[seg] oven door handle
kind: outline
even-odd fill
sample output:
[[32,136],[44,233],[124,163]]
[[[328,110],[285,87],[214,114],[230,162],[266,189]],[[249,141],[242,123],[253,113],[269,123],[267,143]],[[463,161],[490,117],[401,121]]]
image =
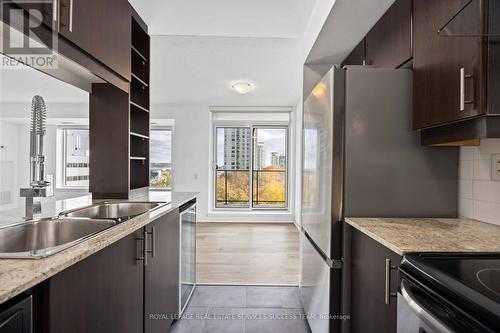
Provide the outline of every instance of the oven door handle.
[[413,312],[423,321],[427,324],[434,330],[438,332],[447,333],[454,333],[449,328],[444,325],[437,319],[433,316],[426,310],[424,308],[416,299],[411,291],[408,287],[404,279],[401,283],[401,293],[403,298]]

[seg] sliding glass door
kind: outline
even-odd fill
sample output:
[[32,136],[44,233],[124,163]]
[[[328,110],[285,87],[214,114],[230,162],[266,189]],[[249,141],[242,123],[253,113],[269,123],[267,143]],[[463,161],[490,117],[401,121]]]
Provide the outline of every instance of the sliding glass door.
[[216,130],[216,196],[216,208],[248,208],[250,205],[250,181],[251,147],[251,129],[247,127],[218,127]]
[[274,209],[287,209],[288,131],[287,127],[268,126],[240,127],[216,127],[215,132],[216,155],[215,186],[215,208]]
[[253,207],[264,208],[286,208],[287,176],[287,128],[275,128],[263,127],[261,128],[253,128],[253,152],[252,203]]

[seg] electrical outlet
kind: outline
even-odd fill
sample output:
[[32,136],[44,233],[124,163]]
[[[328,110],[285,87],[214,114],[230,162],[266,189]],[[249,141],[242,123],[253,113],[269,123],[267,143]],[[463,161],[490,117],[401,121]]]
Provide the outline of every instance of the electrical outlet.
[[492,171],[492,180],[496,181],[500,181],[500,154],[493,154],[492,157],[492,167],[491,165]]

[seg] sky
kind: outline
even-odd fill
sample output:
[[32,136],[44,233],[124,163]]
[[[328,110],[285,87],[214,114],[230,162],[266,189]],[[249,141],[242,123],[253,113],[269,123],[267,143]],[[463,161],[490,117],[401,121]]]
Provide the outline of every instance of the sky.
[[[286,148],[286,129],[281,128],[279,129],[271,129],[257,128],[258,142],[262,142],[264,144],[265,164],[267,165],[271,165],[271,152],[277,152],[280,154],[285,154]],[[222,165],[224,160],[224,140],[223,129],[218,129],[217,142],[217,161],[219,165]]]
[[171,163],[171,147],[172,139],[171,134],[173,132],[169,131],[151,130],[150,135],[150,155],[151,163]]

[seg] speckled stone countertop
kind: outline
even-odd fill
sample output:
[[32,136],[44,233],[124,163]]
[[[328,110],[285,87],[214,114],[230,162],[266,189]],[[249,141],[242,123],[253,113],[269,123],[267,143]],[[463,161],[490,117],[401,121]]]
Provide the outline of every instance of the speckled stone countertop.
[[346,218],[346,222],[352,226],[398,254],[403,255],[414,252],[500,252],[500,226],[469,219],[441,219],[423,218],[419,219],[405,218]]
[[[134,201],[161,201],[170,203],[152,211],[139,216],[117,225],[94,236],[74,246],[48,257],[40,259],[0,259],[0,304],[45,280],[72,265],[80,261],[115,242],[123,238],[196,197],[199,193],[178,192],[168,193],[152,192],[147,196],[131,200]],[[88,198],[80,198],[79,202],[81,207],[88,205],[92,200]],[[56,206],[66,208],[62,210],[69,210],[68,205],[63,202]],[[70,204],[69,208],[77,208],[74,204]],[[53,212],[57,212],[56,208]]]

